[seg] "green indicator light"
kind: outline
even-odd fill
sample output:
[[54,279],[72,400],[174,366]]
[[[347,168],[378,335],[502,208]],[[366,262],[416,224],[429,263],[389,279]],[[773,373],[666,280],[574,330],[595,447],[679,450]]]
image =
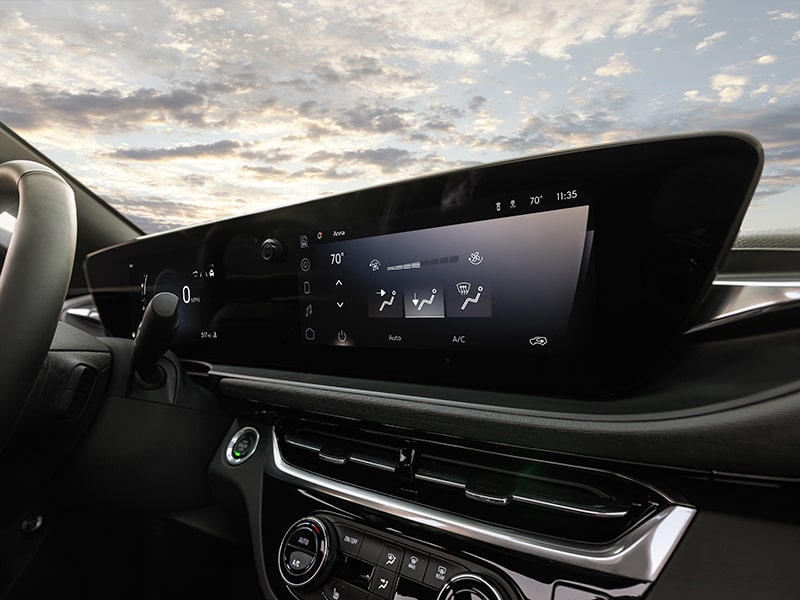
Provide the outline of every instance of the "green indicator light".
[[233,453],[236,458],[237,458],[241,457],[242,453],[238,451],[234,451]]

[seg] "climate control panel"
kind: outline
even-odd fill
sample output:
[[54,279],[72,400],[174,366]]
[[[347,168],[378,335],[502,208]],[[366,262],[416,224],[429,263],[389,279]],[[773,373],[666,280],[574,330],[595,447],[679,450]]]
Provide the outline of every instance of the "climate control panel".
[[279,571],[285,583],[292,588],[301,588],[312,589],[322,584],[327,578],[333,565],[332,559],[336,556],[337,539],[336,535],[331,535],[331,525],[325,521],[314,517],[308,517],[298,521],[291,526],[282,540],[279,555]]
[[283,537],[279,551],[279,570],[284,582],[301,600],[440,600],[512,600],[512,596],[489,574],[475,572],[475,567],[443,553],[431,552],[415,543],[364,527],[337,517],[327,516],[309,516],[294,523]]

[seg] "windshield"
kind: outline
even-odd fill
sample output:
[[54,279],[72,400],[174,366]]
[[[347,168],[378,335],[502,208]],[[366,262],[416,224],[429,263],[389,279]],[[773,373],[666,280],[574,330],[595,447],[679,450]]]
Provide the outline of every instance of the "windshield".
[[695,131],[733,128],[757,136],[766,148],[766,169],[742,229],[800,228],[800,10],[795,2],[604,0],[596,2],[455,1],[378,3],[358,0],[192,3],[177,1],[3,2],[0,118],[148,233],[446,169],[591,144]]

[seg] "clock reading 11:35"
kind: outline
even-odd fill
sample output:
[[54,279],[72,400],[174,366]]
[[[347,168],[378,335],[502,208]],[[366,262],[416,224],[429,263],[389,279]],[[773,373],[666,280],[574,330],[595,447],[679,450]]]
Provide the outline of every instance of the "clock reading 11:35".
[[578,189],[571,189],[573,190],[560,191],[556,192],[556,198],[558,201],[573,200],[578,198]]

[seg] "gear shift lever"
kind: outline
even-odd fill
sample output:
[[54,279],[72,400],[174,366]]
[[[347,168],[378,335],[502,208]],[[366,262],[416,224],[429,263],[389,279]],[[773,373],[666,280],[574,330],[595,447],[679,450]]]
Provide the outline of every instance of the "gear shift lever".
[[146,307],[134,341],[132,361],[134,370],[146,387],[153,389],[161,387],[167,378],[163,370],[156,362],[164,355],[175,336],[180,322],[177,309],[179,302],[178,296],[169,292],[161,292],[153,297]]

